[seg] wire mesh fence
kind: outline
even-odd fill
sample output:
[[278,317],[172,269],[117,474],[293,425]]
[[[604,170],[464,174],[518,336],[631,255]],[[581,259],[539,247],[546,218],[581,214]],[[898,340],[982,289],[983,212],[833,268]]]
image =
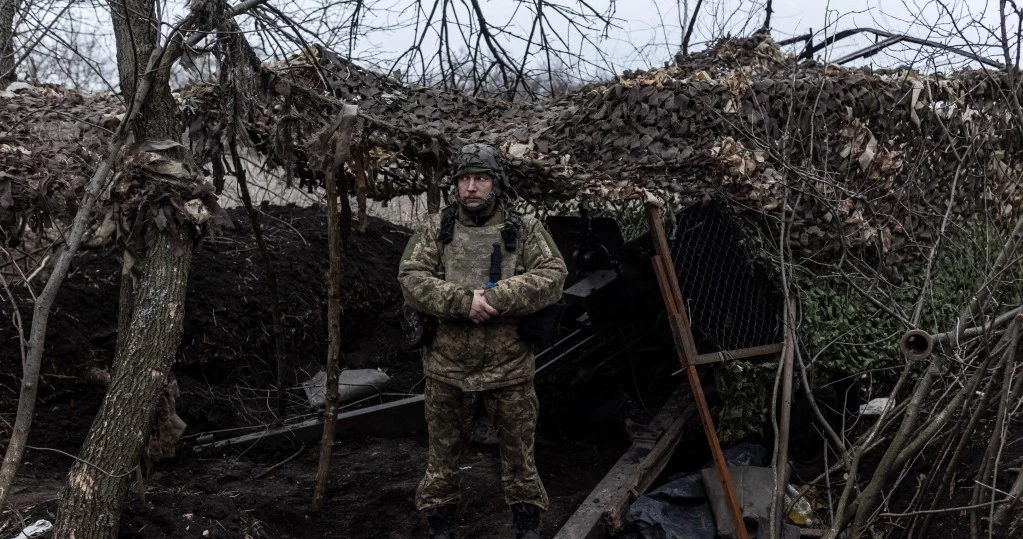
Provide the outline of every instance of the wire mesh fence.
[[700,354],[736,350],[781,342],[782,299],[767,273],[754,262],[752,255],[742,243],[743,234],[736,222],[718,204],[692,206],[666,219],[664,224],[673,264],[693,330],[698,350]]

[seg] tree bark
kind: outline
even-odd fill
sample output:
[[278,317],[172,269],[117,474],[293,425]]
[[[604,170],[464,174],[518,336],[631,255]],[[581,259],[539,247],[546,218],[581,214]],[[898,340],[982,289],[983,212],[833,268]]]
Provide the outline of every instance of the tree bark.
[[144,448],[146,439],[182,334],[186,286],[192,251],[179,256],[174,253],[167,236],[162,236],[150,247],[137,266],[141,273],[132,298],[135,313],[130,328],[119,328],[129,334],[117,362],[107,394],[79,455],[69,474],[67,486],[59,503],[55,539],[93,539],[117,537],[125,497]]
[[[80,453],[68,476],[68,484],[59,504],[54,539],[117,538],[125,496],[151,430],[153,416],[167,382],[183,330],[185,294],[193,246],[192,233],[187,225],[178,232],[159,232],[155,240],[137,254],[132,274],[125,275],[118,332],[118,349],[107,394]],[[157,45],[158,34],[154,0],[109,0],[114,25],[121,87],[127,96],[135,96],[135,90],[143,85],[147,63]],[[179,140],[182,129],[179,114],[169,86],[169,69],[160,69],[152,74],[149,96],[139,105],[138,121],[131,126],[136,140]],[[168,157],[191,164],[191,156],[183,147],[162,152]],[[139,182],[145,187],[145,177],[128,178]],[[169,237],[171,233],[180,234],[179,238]]]
[[15,59],[13,38],[15,33],[14,22],[15,16],[20,6],[20,0],[0,0],[0,89],[4,89],[7,85],[16,80],[15,71]]
[[[159,21],[155,15],[155,0],[108,0],[115,33],[119,78],[122,94],[127,98],[134,99],[137,87],[142,83],[147,60],[157,45]],[[154,74],[151,90],[141,108],[139,116],[132,127],[137,140],[180,140],[182,128],[177,106],[169,87],[169,65],[164,69],[159,69]]]

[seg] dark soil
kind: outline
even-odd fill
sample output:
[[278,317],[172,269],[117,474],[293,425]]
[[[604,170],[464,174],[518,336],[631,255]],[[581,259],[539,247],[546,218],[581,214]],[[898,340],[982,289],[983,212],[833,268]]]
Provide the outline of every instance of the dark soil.
[[[288,538],[310,537],[367,538],[423,537],[426,529],[411,504],[428,455],[425,433],[390,438],[343,432],[335,445],[326,510],[321,514],[309,513],[318,454],[315,447],[268,448],[211,458],[197,458],[190,445],[201,432],[273,423],[276,385],[272,319],[261,259],[249,232],[244,212],[231,212],[239,226],[204,241],[193,264],[183,341],[176,371],[181,392],[177,409],[189,426],[174,458],[158,462],[147,484],[144,503],[133,490],[121,522],[121,536],[139,538],[175,537]],[[53,520],[63,480],[103,398],[104,390],[81,379],[89,367],[109,368],[114,349],[120,264],[112,251],[95,250],[78,256],[51,317],[38,407],[20,475],[9,500],[14,510],[0,513],[0,537],[13,536],[23,521]],[[415,353],[404,350],[395,312],[400,300],[395,269],[410,232],[374,219],[364,234],[354,233],[344,255],[343,365],[347,368],[380,368],[392,377],[390,393],[405,394],[421,391],[422,369]],[[288,381],[289,415],[313,414],[297,384],[319,370],[326,352],[325,287],[327,252],[325,217],[321,208],[263,207],[265,230],[284,300],[287,361],[295,377]],[[544,519],[545,536],[552,536],[628,446],[619,415],[611,413],[587,427],[573,429],[569,438],[541,425],[536,448],[538,466],[552,500]],[[499,484],[500,462],[497,446],[482,440],[473,442],[463,464],[463,507],[458,514],[460,537],[511,537],[513,533]],[[17,404],[20,364],[16,337],[5,322],[0,337],[0,442],[6,445]],[[27,307],[21,313],[27,326],[32,312]],[[622,408],[636,407],[625,397]]]

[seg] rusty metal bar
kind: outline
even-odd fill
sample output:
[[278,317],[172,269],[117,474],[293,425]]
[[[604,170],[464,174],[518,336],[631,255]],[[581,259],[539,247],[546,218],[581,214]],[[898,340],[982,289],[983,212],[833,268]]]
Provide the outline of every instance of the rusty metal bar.
[[652,259],[653,265],[672,327],[672,331],[680,361],[686,372],[714,461],[715,467],[727,497],[729,509],[739,539],[749,539],[747,533],[738,501],[720,445],[716,431],[696,368],[695,360],[698,356],[693,338],[690,321],[685,310],[685,305],[671,259],[671,254],[661,220],[660,208],[648,204],[648,216],[651,236],[657,254]]

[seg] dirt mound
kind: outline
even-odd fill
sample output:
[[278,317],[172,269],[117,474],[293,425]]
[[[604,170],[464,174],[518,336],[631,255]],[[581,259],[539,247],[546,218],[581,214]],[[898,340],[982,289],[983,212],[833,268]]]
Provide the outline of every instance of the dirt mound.
[[[237,225],[204,240],[194,258],[186,306],[185,330],[176,368],[182,392],[178,405],[191,433],[246,425],[268,419],[251,411],[272,408],[262,405],[276,385],[272,314],[264,267],[243,209],[229,212]],[[49,323],[36,424],[45,421],[49,428],[33,429],[30,444],[75,453],[102,398],[103,390],[83,383],[80,378],[90,367],[109,368],[115,352],[121,266],[115,249],[84,251],[75,260],[56,302]],[[410,232],[373,218],[364,234],[354,233],[343,257],[342,314],[343,366],[382,368],[394,375],[394,389],[407,391],[421,378],[421,366],[402,346],[395,312],[400,296],[396,279],[398,262]],[[263,206],[261,210],[264,233],[274,263],[283,304],[287,359],[294,377],[288,383],[294,387],[319,369],[327,350],[325,274],[328,266],[326,218],[321,208]],[[0,337],[0,406],[3,418],[12,424],[21,372],[17,335],[8,323]],[[32,305],[23,296],[21,314],[26,327],[31,323]],[[10,426],[0,421],[0,439],[8,438]],[[3,302],[0,315],[10,319],[10,304]],[[294,403],[303,401],[300,390],[292,390]]]
[[[181,349],[181,364],[205,363],[204,374],[212,376],[211,368],[220,365],[230,368],[254,362],[273,362],[271,300],[261,256],[251,236],[247,219],[240,210],[231,215],[240,226],[236,230],[205,241],[194,265],[189,287],[185,333]],[[287,354],[291,359],[325,358],[327,344],[325,276],[328,268],[327,230],[324,212],[319,208],[263,207],[265,237],[272,256],[283,304]],[[397,266],[410,232],[373,218],[364,234],[354,233],[343,254],[342,313],[341,323],[343,352],[352,352],[384,322],[380,316],[398,302]]]
[[[185,367],[201,363],[206,378],[224,377],[243,364],[273,364],[271,301],[263,264],[243,210],[231,210],[230,215],[237,225],[233,230],[223,230],[204,240],[197,251],[189,284],[184,334],[178,363]],[[327,352],[325,276],[328,264],[326,219],[322,209],[312,208],[263,206],[261,211],[266,240],[273,259],[284,309],[286,348],[289,359],[322,358]],[[46,372],[58,374],[78,374],[91,363],[110,364],[116,335],[120,264],[116,250],[84,252],[77,257],[55,304],[48,328]],[[358,351],[362,340],[375,333],[379,325],[395,321],[388,313],[401,296],[396,283],[397,265],[410,232],[373,218],[364,234],[354,234],[344,255],[342,292],[343,312],[341,324],[344,352]],[[5,334],[0,356],[4,366],[17,367],[18,355],[16,334]],[[31,320],[30,304],[23,300],[22,316],[27,326]]]

